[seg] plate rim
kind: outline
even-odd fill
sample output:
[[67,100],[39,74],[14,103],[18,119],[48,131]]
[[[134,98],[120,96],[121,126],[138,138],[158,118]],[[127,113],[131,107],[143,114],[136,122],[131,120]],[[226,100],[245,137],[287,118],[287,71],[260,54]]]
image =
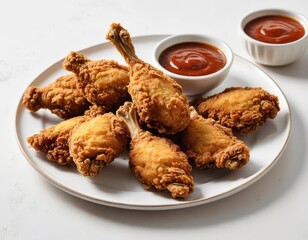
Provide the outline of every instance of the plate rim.
[[[14,119],[15,125],[15,135],[19,148],[24,156],[33,168],[50,183],[54,186],[69,194],[84,200],[95,203],[107,206],[126,209],[139,210],[168,210],[186,208],[205,204],[226,198],[250,186],[267,174],[278,161],[285,150],[290,138],[293,121],[289,103],[283,91],[271,76],[254,63],[237,54],[234,53],[234,60],[239,59],[242,61],[246,62],[259,71],[267,76],[282,95],[286,104],[287,110],[287,129],[287,136],[277,155],[270,163],[270,164],[262,168],[254,174],[254,177],[250,176],[248,180],[241,184],[229,189],[222,193],[212,196],[189,200],[178,201],[170,204],[131,204],[106,200],[107,199],[101,199],[81,193],[70,187],[65,185],[55,178],[47,173],[36,164],[27,153],[19,137],[20,130],[18,124],[19,121],[18,116],[20,111],[24,108],[22,104],[23,93],[20,97],[17,103]],[[65,58],[62,58],[49,66],[37,75],[29,84],[26,89],[43,75],[59,64]],[[149,35],[141,35],[132,37],[133,41],[134,41],[146,38],[150,39],[153,38],[158,38],[162,39],[171,35],[169,34],[153,34]],[[78,51],[78,52],[85,53],[90,51],[98,47],[110,43],[107,41],[90,46]]]

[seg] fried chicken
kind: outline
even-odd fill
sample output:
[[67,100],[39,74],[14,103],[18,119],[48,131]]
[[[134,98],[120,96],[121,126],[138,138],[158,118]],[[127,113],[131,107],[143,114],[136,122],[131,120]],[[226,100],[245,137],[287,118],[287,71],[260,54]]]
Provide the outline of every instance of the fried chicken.
[[83,115],[84,111],[88,109],[91,104],[84,98],[81,92],[77,88],[76,83],[76,79],[74,74],[70,74],[59,78],[54,82],[45,87],[39,87],[31,86],[25,91],[22,102],[23,105],[32,112],[35,112],[42,108],[44,109],[48,109],[54,114],[55,114],[61,118],[67,119],[76,116]]
[[198,169],[209,168],[227,168],[231,170],[239,169],[246,164],[249,160],[250,155],[249,150],[245,143],[234,136],[230,128],[224,127],[211,118],[205,119],[195,111],[196,110],[191,106],[191,120],[189,125],[184,131],[180,133],[181,148]]
[[110,112],[95,117],[78,125],[73,131],[69,140],[69,150],[78,171],[85,176],[97,176],[103,168],[114,160],[119,154],[123,152],[127,142],[128,133],[125,125],[122,120]]
[[199,98],[194,104],[197,112],[205,118],[213,118],[221,124],[232,129],[233,131],[242,133],[243,134],[247,134],[255,131],[260,126],[264,124],[268,118],[274,119],[279,111],[280,110],[278,97],[273,95],[259,87],[258,88],[244,87],[233,87],[225,89],[223,92],[204,98]]
[[127,102],[124,106],[120,107],[117,111],[117,115],[123,118],[130,132],[132,139],[130,143],[129,162],[130,168],[133,173],[146,189],[153,187],[160,191],[169,191],[173,198],[184,198],[193,191],[194,181],[191,173],[192,169],[185,154],[181,151],[178,145],[167,139],[152,135],[150,132],[142,130],[138,125],[136,110],[131,102]]
[[39,133],[27,138],[28,143],[37,151],[42,152],[46,154],[48,160],[56,162],[61,165],[73,165],[73,160],[69,153],[68,143],[68,139],[70,136],[72,129],[82,121],[85,119],[81,116],[76,116],[78,117],[71,118],[67,120],[63,121],[56,125],[44,130],[41,130]]
[[129,79],[127,67],[119,64],[113,60],[91,60],[81,53],[72,52],[64,59],[63,65],[65,69],[76,74],[77,78],[77,87],[91,104],[95,104],[104,106],[108,110],[116,109],[126,101],[131,99],[127,91],[127,87],[129,83]]
[[57,124],[56,125],[40,131],[39,133],[34,135],[27,138],[27,140],[31,147],[33,147],[36,151],[45,153],[48,160],[56,162],[61,165],[74,165],[73,159],[69,152],[69,148],[68,141],[74,128],[83,122],[88,120],[98,115],[103,113],[104,109],[98,106],[94,106],[87,110],[83,116],[79,116],[65,120]]
[[169,77],[163,74],[163,72],[155,68],[149,64],[141,60],[136,56],[134,47],[129,34],[120,24],[113,23],[107,35],[107,39],[112,42],[128,64],[130,80],[128,90],[132,98],[133,103],[136,105],[140,121],[147,124],[148,127],[157,129],[161,133],[174,134],[183,130],[186,128],[189,122],[189,104],[185,95],[183,95],[181,86]]

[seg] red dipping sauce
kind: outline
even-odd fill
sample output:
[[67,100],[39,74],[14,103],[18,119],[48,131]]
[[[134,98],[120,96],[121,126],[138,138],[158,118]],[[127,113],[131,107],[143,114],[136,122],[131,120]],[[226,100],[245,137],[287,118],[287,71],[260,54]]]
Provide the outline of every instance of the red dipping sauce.
[[270,16],[265,16],[257,18],[253,20],[246,24],[244,28],[244,32],[249,36],[259,41],[267,43],[280,44],[289,43],[297,40],[301,38],[305,35],[305,30],[303,26],[296,20],[288,17],[275,15],[268,15]]
[[164,50],[159,57],[159,62],[164,68],[173,73],[186,76],[198,76],[207,75],[218,71],[223,68],[226,64],[226,58],[222,51],[216,47],[208,44],[197,42],[186,42],[182,43],[176,44]]

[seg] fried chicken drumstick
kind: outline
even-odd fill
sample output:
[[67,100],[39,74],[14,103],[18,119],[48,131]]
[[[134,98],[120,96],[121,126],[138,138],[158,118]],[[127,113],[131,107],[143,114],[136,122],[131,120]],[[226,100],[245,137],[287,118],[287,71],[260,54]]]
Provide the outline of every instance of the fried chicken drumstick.
[[234,136],[231,129],[228,128],[221,125],[211,118],[205,119],[195,111],[196,110],[191,106],[191,120],[188,126],[184,131],[180,133],[180,138],[181,142],[180,144],[181,148],[198,169],[209,168],[227,168],[231,170],[239,169],[246,164],[249,160],[250,155],[249,150],[245,143]]
[[78,89],[80,90],[87,100],[93,104],[104,106],[108,110],[116,109],[126,101],[130,100],[130,96],[127,91],[127,87],[129,83],[129,79],[127,67],[119,64],[113,60],[91,60],[81,53],[71,52],[65,59],[62,66],[67,70],[76,74],[77,84]]
[[70,74],[59,78],[54,82],[45,87],[40,88],[40,87],[31,86],[25,91],[22,102],[23,105],[32,112],[36,112],[40,109],[48,109],[54,114],[55,114],[61,118],[66,119],[84,114],[84,111],[88,109],[90,105],[91,105],[77,88],[76,79],[75,74]]
[[141,60],[136,56],[134,47],[131,40],[130,35],[120,24],[113,23],[111,26],[106,38],[112,42],[128,64],[130,80],[128,90],[132,98],[133,103],[136,105],[138,114],[141,122],[146,123],[149,128],[155,128],[161,133],[174,134],[185,129],[189,122],[189,104],[187,98],[183,95],[181,86],[172,79],[162,73],[163,72],[155,68],[149,64]]
[[123,118],[129,129],[132,139],[130,144],[129,163],[131,170],[147,190],[153,187],[160,191],[165,191],[170,192],[173,198],[184,198],[193,191],[194,181],[191,173],[192,169],[188,162],[187,156],[182,152],[178,146],[168,139],[155,136],[148,131],[144,131],[138,126],[136,110],[131,102],[126,102],[124,106],[120,107],[117,111],[117,115]]
[[213,118],[221,124],[232,129],[233,131],[242,133],[243,134],[247,134],[255,131],[260,126],[264,124],[268,118],[274,119],[279,111],[279,102],[278,98],[259,87],[258,88],[244,87],[232,87],[226,89],[222,92],[208,97],[198,99],[194,104],[197,112],[205,118]]
[[69,140],[69,150],[78,171],[85,176],[97,176],[103,168],[114,160],[117,156],[123,152],[126,145],[127,144],[128,134],[127,128],[122,119],[110,112],[102,115],[98,115],[91,119],[80,124],[73,130]]

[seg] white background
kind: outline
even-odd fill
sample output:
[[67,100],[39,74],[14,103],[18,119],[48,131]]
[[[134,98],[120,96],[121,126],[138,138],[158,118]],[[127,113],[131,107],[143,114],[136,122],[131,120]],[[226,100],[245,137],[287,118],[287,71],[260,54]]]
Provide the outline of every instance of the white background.
[[0,239],[125,239],[297,239],[308,239],[308,163],[307,143],[308,129],[307,93],[308,87],[308,52],[296,63],[283,67],[270,67],[258,66],[270,75],[281,88],[289,102],[293,121],[292,132],[288,146],[279,161],[269,173],[250,187],[232,196],[216,202],[196,207],[169,211],[138,211],[118,209],[99,205],[82,200],[63,192],[50,184],[32,168],[20,151],[16,140],[14,119],[18,102],[24,91],[34,78],[55,62],[67,55],[69,51],[82,49],[105,41],[105,35],[111,22],[120,22],[130,31],[132,36],[155,34],[194,33],[206,33],[220,37],[230,45],[235,53],[249,59],[242,47],[238,33],[238,24],[242,16],[252,11],[265,8],[282,8],[297,11],[308,17],[308,0],[260,0],[256,1],[238,0],[217,0],[213,1],[201,0],[147,0],[112,0],[66,1],[62,0],[34,1],[0,0],[0,162]]

